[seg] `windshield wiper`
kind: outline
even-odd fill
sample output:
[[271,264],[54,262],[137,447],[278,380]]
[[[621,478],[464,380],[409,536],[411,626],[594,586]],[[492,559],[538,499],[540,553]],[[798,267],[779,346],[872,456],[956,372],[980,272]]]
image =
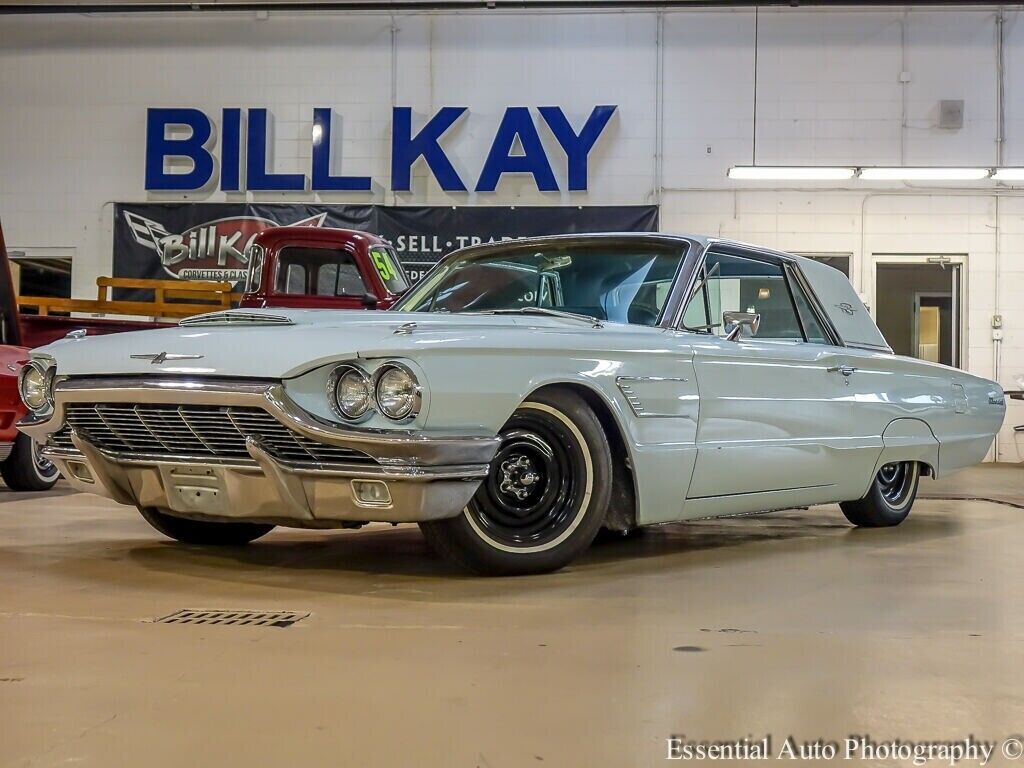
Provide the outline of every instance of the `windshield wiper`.
[[599,318],[584,314],[534,306],[526,306],[518,308],[487,310],[465,314],[500,315],[530,314],[570,319],[585,322],[595,328],[603,328],[604,324]]

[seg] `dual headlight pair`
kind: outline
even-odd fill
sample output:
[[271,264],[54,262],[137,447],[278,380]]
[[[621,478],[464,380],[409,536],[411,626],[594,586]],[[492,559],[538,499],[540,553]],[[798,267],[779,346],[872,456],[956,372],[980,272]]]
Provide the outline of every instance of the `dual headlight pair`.
[[406,421],[415,417],[420,409],[422,398],[422,389],[413,371],[402,363],[389,362],[380,366],[371,376],[355,364],[346,363],[334,369],[329,380],[328,389],[334,408],[342,418],[351,421],[359,421],[369,416],[374,409],[393,421]]
[[54,387],[56,372],[56,366],[45,367],[34,359],[28,363],[19,371],[18,384],[19,394],[23,402],[32,412],[37,413],[49,410],[54,407]]

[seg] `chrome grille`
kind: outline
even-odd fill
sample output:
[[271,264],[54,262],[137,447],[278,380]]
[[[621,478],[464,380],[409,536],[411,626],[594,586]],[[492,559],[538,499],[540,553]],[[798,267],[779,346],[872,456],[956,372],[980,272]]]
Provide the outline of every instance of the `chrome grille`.
[[252,461],[244,443],[247,436],[258,437],[263,441],[269,453],[279,460],[302,463],[373,462],[372,458],[356,450],[319,442],[294,431],[261,409],[252,407],[110,403],[70,403],[65,408],[66,426],[50,436],[50,445],[71,449],[70,427],[97,447],[113,452],[162,457],[206,457]]

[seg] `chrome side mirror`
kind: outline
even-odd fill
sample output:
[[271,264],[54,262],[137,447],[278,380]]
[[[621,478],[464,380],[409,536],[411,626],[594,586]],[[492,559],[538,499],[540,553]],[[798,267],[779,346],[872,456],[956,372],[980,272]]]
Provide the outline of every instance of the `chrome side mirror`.
[[723,313],[723,324],[727,333],[725,339],[729,341],[737,341],[741,334],[743,327],[749,327],[751,336],[756,336],[759,328],[761,317],[759,313],[737,312],[727,311]]

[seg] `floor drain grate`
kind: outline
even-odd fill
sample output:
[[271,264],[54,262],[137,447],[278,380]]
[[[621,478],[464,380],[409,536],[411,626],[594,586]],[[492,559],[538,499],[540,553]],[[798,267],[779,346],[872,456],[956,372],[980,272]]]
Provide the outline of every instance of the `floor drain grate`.
[[182,610],[157,619],[153,623],[175,624],[242,626],[255,626],[288,627],[309,616],[310,614],[284,611],[198,610]]

